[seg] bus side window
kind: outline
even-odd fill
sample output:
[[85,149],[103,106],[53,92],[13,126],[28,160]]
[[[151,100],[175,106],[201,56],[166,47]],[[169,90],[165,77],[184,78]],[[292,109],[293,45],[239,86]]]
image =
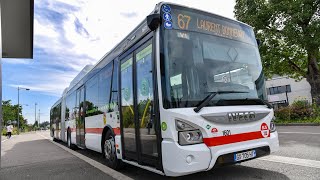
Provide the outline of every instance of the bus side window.
[[114,67],[113,68],[112,87],[111,95],[109,105],[110,103],[110,112],[117,111],[119,111],[118,106],[118,72],[119,64],[117,60],[114,60],[113,63]]

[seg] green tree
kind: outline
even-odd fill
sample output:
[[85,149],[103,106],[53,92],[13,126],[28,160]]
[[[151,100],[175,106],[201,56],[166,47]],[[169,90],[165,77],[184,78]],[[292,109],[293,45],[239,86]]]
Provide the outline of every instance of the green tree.
[[38,121],[37,121],[33,124],[33,128],[38,129]]
[[319,63],[320,55],[319,51],[320,45],[320,0],[240,0],[236,0],[236,4],[234,12],[237,19],[253,26],[257,37],[262,40],[262,44],[260,47],[260,51],[264,69],[266,75],[269,77],[274,74],[287,75],[298,80],[305,77],[311,86],[311,92],[314,102],[320,105],[320,61]]
[[44,128],[48,126],[49,126],[50,123],[47,121],[43,121],[45,122],[40,123],[40,127]]
[[[18,109],[18,105],[13,105],[11,104],[11,100],[6,100],[8,101],[2,101],[3,118],[3,122],[5,126],[7,124],[9,120],[12,121],[17,120]],[[22,107],[20,104],[19,109],[19,117],[20,127],[23,129],[26,125],[27,122],[25,121],[23,116],[22,115]]]

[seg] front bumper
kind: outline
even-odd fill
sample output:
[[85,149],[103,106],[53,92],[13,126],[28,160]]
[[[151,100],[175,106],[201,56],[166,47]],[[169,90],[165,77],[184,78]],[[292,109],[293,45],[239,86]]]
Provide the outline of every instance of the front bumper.
[[[264,153],[260,153],[260,157],[261,156],[267,155],[276,151],[278,151],[279,147],[278,134],[277,132],[272,132],[274,133],[270,133],[270,137],[268,138],[253,140],[242,142],[230,144],[225,145],[221,146],[210,147],[211,152],[212,154],[212,158],[209,166],[207,170],[209,170],[213,168],[216,164],[221,164],[218,160],[219,157],[223,157],[223,155],[232,154],[236,152],[240,152],[249,150],[262,148],[262,149],[259,150],[263,151],[267,151]],[[264,147],[268,147],[268,149],[263,148],[263,146]],[[258,153],[257,156],[258,158]]]
[[270,137],[268,138],[253,140],[242,142],[224,145],[209,147],[204,144],[205,143],[186,146],[181,146],[176,142],[168,140],[163,140],[162,145],[162,155],[163,167],[165,175],[170,176],[180,176],[190,174],[197,172],[210,170],[215,166],[234,163],[232,158],[234,152],[240,152],[253,149],[257,149],[257,157],[260,157],[276,151],[279,149],[278,132],[273,132],[275,133],[270,133]]

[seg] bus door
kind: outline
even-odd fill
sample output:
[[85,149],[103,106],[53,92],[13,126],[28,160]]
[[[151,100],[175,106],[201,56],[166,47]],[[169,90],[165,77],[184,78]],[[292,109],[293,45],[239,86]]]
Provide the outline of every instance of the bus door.
[[85,120],[84,99],[84,85],[77,90],[77,101],[76,99],[77,106],[77,110],[79,111],[75,113],[77,113],[76,118],[76,141],[77,145],[81,147],[85,147],[85,123],[84,125]]
[[159,150],[158,145],[160,134],[155,114],[154,95],[153,70],[153,49],[152,40],[148,39],[137,44],[121,57],[120,58],[120,86],[121,94],[120,92],[121,122],[121,129],[123,153],[123,158],[127,160],[136,161],[142,165],[147,165],[155,167],[159,167]]

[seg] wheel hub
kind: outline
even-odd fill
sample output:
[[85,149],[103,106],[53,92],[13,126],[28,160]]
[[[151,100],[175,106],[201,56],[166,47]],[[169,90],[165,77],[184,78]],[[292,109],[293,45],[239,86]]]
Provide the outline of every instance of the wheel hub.
[[110,139],[106,140],[104,146],[104,150],[105,156],[108,160],[112,160],[113,158],[112,159],[113,155],[113,143],[114,145],[113,140],[111,137]]

